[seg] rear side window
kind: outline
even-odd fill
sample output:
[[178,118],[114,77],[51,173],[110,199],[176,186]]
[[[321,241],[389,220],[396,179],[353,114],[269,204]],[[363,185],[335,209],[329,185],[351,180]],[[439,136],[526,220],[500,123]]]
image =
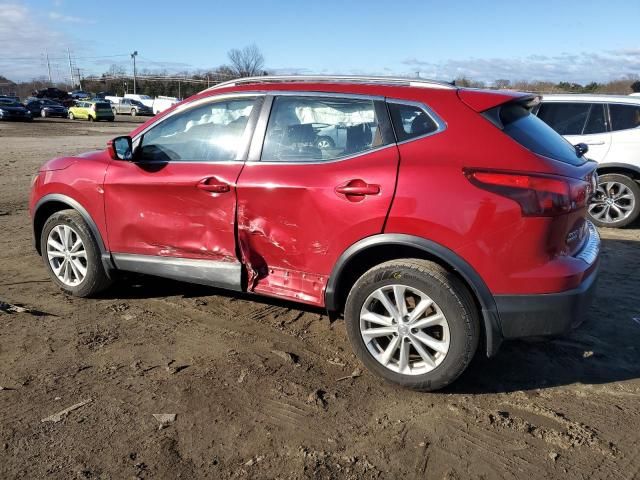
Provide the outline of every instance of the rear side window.
[[581,135],[589,114],[591,105],[587,103],[543,103],[538,110],[538,117],[550,126],[557,132],[562,135]]
[[640,106],[634,105],[613,104],[609,104],[609,108],[612,126],[612,130],[614,131],[637,128],[640,124]]
[[503,132],[524,147],[537,154],[573,165],[581,165],[587,160],[577,155],[575,148],[552,128],[521,105],[513,103],[500,106],[483,113],[484,116],[498,126],[502,128]]
[[386,144],[380,121],[381,115],[386,115],[383,103],[369,99],[330,97],[296,96],[277,96],[274,101],[267,128],[261,157],[263,161],[286,162],[310,162],[331,160],[365,152]]
[[421,108],[417,106],[409,104],[393,103],[388,103],[390,113],[394,129],[398,142],[404,141],[408,140],[435,132],[438,128],[436,122]]

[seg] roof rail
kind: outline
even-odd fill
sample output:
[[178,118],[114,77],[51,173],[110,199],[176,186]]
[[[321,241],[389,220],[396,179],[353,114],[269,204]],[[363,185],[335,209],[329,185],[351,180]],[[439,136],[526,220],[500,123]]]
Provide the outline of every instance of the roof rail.
[[377,76],[315,75],[283,75],[281,76],[261,76],[240,78],[220,83],[206,89],[203,92],[214,90],[222,88],[247,84],[261,84],[290,82],[323,83],[351,83],[370,84],[394,86],[405,86],[429,88],[455,89],[454,83],[416,78],[391,77]]

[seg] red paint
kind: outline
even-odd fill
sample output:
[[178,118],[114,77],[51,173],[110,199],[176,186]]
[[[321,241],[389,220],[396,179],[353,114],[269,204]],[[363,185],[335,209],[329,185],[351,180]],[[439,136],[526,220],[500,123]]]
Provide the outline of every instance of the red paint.
[[236,204],[234,186],[243,164],[239,162],[205,163],[177,163],[143,165],[124,161],[114,161],[110,164],[104,183],[106,218],[111,252],[229,261],[235,261],[234,223]]
[[[303,282],[292,287],[283,286],[280,278],[272,279],[271,268],[289,270],[304,275],[320,276],[322,290],[338,257],[351,245],[362,238],[382,232],[384,221],[392,200],[398,162],[397,147],[392,145],[377,151],[342,161],[310,164],[267,163],[255,162],[247,163],[238,182],[238,226],[241,248],[255,276],[255,291],[322,305],[323,297],[310,282]],[[346,195],[335,190],[348,184],[376,186],[369,195]]]
[[[473,267],[494,294],[545,293],[573,289],[593,268],[570,256],[578,245],[566,243],[567,234],[584,224],[585,207],[551,217],[523,216],[520,204],[509,197],[475,186],[463,172],[471,170],[500,171],[524,176],[537,174],[584,179],[595,166],[574,167],[530,153],[476,112],[528,95],[520,93],[355,84],[303,83],[293,82],[229,87],[202,93],[182,103],[230,92],[294,90],[358,94],[425,102],[447,123],[442,133],[339,161],[310,164],[243,162],[201,163],[173,163],[151,167],[111,159],[107,151],[51,160],[46,164],[31,192],[30,209],[47,193],[62,193],[82,204],[94,220],[109,251],[116,252],[242,262],[247,270],[248,290],[322,306],[327,279],[340,255],[352,244],[377,233],[401,233],[426,238],[452,250]],[[174,110],[177,106],[157,116],[135,130],[133,136]]]

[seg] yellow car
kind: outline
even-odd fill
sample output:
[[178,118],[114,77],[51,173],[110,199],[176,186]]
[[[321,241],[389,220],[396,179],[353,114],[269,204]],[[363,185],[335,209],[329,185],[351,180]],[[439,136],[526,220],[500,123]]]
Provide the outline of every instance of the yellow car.
[[105,101],[77,101],[74,106],[73,106],[68,109],[68,118],[72,120],[75,119],[85,119],[91,121],[97,121],[101,120],[114,121],[114,115],[110,103]]

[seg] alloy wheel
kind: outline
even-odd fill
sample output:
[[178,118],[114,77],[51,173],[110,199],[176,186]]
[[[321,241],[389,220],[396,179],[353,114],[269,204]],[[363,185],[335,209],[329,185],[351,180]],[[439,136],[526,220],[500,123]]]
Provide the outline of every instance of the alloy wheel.
[[594,198],[589,207],[589,214],[595,219],[603,223],[611,223],[618,222],[625,219],[631,215],[634,210],[636,200],[634,195],[630,188],[619,182],[611,181],[599,184]]
[[441,309],[428,295],[415,288],[404,285],[395,284],[381,287],[371,293],[364,303],[360,315],[360,334],[369,352],[378,362],[391,371],[406,375],[420,375],[430,372],[440,365],[449,351],[450,341],[449,325]]
[[82,283],[87,274],[88,263],[86,250],[81,238],[73,228],[67,225],[57,225],[50,232],[47,239],[47,255],[50,267],[58,279],[66,286],[75,287]]

